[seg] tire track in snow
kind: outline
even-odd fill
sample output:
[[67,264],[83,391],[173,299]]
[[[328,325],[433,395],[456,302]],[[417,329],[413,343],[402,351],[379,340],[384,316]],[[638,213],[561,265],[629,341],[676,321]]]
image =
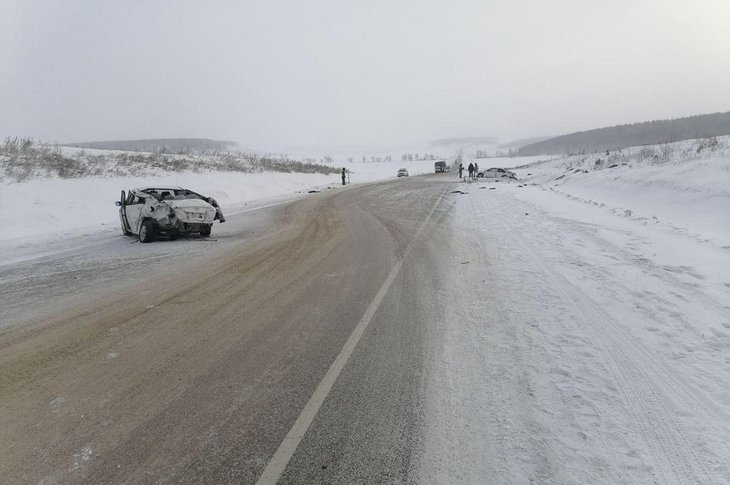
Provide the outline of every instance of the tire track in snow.
[[[650,364],[633,342],[620,332],[611,318],[601,311],[595,303],[577,287],[554,269],[544,263],[527,241],[520,236],[512,235],[515,244],[523,248],[533,262],[552,282],[554,287],[586,321],[613,376],[620,383],[619,387],[637,422],[652,455],[652,460],[663,483],[715,483],[704,462],[697,454],[674,418],[674,414],[667,404],[671,396],[676,395],[679,386],[662,376],[667,372],[656,372],[657,363]],[[641,371],[640,367],[652,372]]]
[[[633,339],[618,327],[613,326],[617,338],[621,339],[625,345],[633,348],[635,357],[646,367],[650,367],[655,374],[660,375],[674,395],[682,399],[686,407],[692,407],[695,412],[715,417],[717,421],[730,422],[730,413],[708,398],[707,393],[686,381],[680,373],[670,371],[660,358],[649,358],[635,343]],[[587,230],[583,224],[571,224],[571,228],[579,232],[584,239],[589,239],[603,250],[615,253],[618,251],[628,262],[637,256],[622,248],[614,246]],[[683,286],[690,295],[694,315],[700,315],[704,318],[708,317],[707,309],[716,306],[716,302],[697,289],[689,286]],[[651,267],[647,269],[649,275],[671,286],[677,286],[682,284],[680,280],[672,274],[665,271],[659,271]],[[593,307],[598,311],[603,314],[606,319],[610,319],[594,302]],[[566,224],[571,221],[562,219]]]

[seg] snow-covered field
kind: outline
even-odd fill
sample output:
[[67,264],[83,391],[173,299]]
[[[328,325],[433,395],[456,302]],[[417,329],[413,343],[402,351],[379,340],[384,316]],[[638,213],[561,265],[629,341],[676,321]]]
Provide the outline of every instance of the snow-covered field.
[[[434,342],[429,367],[426,399],[424,454],[418,470],[423,483],[730,483],[730,137],[720,137],[715,144],[697,140],[604,153],[551,158],[480,158],[480,166],[517,167],[517,182],[474,181],[458,183],[454,172],[439,177],[465,193],[454,193],[454,234],[444,322],[430,322]],[[120,190],[136,186],[181,185],[215,197],[227,213],[235,213],[247,205],[305,195],[310,190],[339,190],[340,175],[211,173],[183,173],[137,178],[34,179],[23,183],[0,183],[0,249],[43,245],[58,239],[119,230],[116,201]],[[433,172],[433,161],[346,164],[353,184],[393,178],[401,166],[415,175]]]

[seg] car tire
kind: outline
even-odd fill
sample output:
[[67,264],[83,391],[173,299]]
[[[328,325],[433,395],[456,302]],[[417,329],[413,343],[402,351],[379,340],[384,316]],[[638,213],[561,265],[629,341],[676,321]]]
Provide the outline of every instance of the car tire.
[[138,237],[141,243],[145,243],[152,242],[155,237],[155,232],[154,227],[151,221],[144,221],[141,226]]
[[206,225],[208,226],[202,226],[200,230],[200,235],[203,237],[208,237],[211,235],[212,227],[211,225]]

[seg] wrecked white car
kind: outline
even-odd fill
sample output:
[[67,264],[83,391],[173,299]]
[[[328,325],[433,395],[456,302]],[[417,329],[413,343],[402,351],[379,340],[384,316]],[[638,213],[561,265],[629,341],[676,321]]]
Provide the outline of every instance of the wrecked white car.
[[130,189],[127,194],[122,189],[120,200],[115,203],[119,208],[119,215],[123,234],[129,236],[137,235],[141,243],[151,242],[161,236],[173,239],[183,235],[198,234],[204,237],[210,236],[214,220],[218,220],[222,223],[225,219],[220,208],[215,200],[185,188],[178,187],[174,188],[156,188]]
[[494,167],[486,170],[478,170],[476,177],[479,178],[503,178],[516,179],[516,174],[509,170],[502,168],[498,168]]

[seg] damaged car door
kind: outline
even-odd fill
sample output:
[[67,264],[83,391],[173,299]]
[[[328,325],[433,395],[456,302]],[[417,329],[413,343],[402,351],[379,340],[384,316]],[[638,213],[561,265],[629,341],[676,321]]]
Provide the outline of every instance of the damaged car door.
[[144,207],[144,200],[141,198],[134,195],[131,190],[127,193],[122,189],[120,200],[115,203],[119,208],[120,221],[123,234],[127,236],[131,236],[139,233],[139,227],[142,211]]
[[[119,214],[121,227],[122,231],[125,236],[130,236],[134,235],[132,231],[132,227],[129,223],[127,216],[127,195],[123,189],[121,192],[120,200],[115,203],[116,206],[119,207]],[[132,195],[130,191],[130,196]]]
[[130,191],[125,205],[126,213],[126,217],[130,231],[134,234],[139,234],[140,222],[145,204],[145,200],[137,196]]

